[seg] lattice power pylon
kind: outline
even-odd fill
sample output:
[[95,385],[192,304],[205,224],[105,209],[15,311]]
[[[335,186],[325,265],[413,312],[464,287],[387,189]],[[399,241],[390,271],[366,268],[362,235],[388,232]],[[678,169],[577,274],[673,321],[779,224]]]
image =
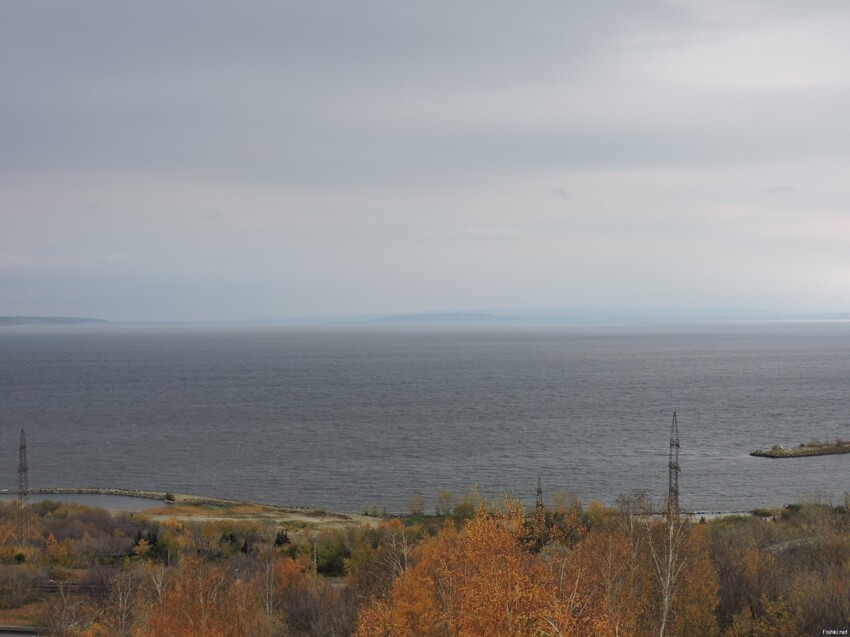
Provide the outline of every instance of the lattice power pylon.
[[538,477],[538,483],[536,493],[536,511],[538,514],[545,511],[543,499],[542,484],[541,479],[542,478]]
[[21,429],[19,453],[18,480],[19,479],[18,491],[19,517],[19,538],[21,545],[26,544],[29,538],[29,499],[28,472],[25,431]]
[[548,542],[548,532],[546,522],[546,516],[545,507],[543,499],[543,495],[541,478],[539,476],[536,493],[535,514],[534,524],[540,548]]
[[668,464],[669,472],[669,479],[667,509],[668,516],[677,516],[679,512],[679,492],[678,479],[680,470],[679,459],[679,452],[680,446],[676,411],[674,413],[671,427],[669,447],[669,460]]

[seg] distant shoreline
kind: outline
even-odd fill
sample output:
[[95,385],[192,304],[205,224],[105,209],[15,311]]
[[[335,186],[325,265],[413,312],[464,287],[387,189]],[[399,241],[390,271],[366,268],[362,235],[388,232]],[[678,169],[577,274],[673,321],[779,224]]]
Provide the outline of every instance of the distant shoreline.
[[54,317],[50,316],[46,317],[26,316],[0,316],[0,326],[15,326],[38,325],[67,325],[90,324],[106,324],[110,322],[104,319],[75,317]]
[[509,309],[470,311],[440,311],[411,313],[297,316],[238,318],[141,318],[127,318],[116,320],[89,317],[9,315],[0,317],[0,327],[8,326],[145,325],[165,326],[174,325],[251,325],[326,326],[375,325],[380,326],[407,325],[418,326],[432,324],[443,326],[520,325],[601,325],[605,326],[630,325],[674,326],[681,325],[720,325],[742,323],[850,323],[850,313],[793,313],[738,311],[644,311],[643,310],[590,309],[537,310]]

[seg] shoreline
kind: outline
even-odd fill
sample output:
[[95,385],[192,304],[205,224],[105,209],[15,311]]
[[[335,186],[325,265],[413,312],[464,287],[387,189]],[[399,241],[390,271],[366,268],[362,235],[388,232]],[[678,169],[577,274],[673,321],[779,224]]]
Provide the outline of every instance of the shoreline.
[[[312,514],[345,518],[351,514],[336,512],[332,512],[320,507],[287,506],[276,504],[185,494],[137,489],[94,487],[40,487],[28,489],[28,493],[32,495],[95,495],[127,497],[160,501],[168,505],[188,505],[226,507],[232,507],[244,505],[258,506],[282,512],[296,512],[304,514]],[[19,491],[15,489],[4,492],[9,495],[18,495]]]
[[[377,526],[383,518],[355,513],[336,512],[317,507],[287,506],[230,499],[138,489],[96,487],[39,487],[29,489],[28,494],[36,496],[55,496],[59,500],[63,496],[90,496],[125,497],[151,501],[151,506],[140,510],[130,510],[114,506],[86,505],[104,509],[113,514],[126,513],[148,515],[155,519],[173,518],[200,521],[219,519],[250,520],[265,520],[296,531],[301,528],[328,528],[354,525]],[[17,498],[19,490],[7,490],[0,495]]]
[[[261,507],[270,513],[301,516],[319,519],[335,519],[342,523],[365,519],[372,524],[385,518],[379,516],[329,511],[320,507],[288,506],[250,501],[137,489],[96,487],[40,487],[29,489],[30,495],[94,495],[128,497],[162,502],[166,506],[206,506],[226,508],[245,506]],[[703,518],[708,519],[732,516],[751,515],[753,510],[718,511],[712,510],[694,510],[681,513],[693,519]],[[6,491],[3,495],[18,496],[18,489]],[[663,515],[653,511],[652,515]],[[399,516],[390,514],[390,518]]]

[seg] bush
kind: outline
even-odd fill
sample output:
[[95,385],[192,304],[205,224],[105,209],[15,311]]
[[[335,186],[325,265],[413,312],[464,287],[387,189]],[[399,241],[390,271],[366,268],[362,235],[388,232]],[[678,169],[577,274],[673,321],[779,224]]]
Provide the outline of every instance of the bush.
[[424,515],[425,507],[425,500],[423,494],[415,492],[407,499],[406,504],[407,508],[411,515],[415,517],[420,517]]

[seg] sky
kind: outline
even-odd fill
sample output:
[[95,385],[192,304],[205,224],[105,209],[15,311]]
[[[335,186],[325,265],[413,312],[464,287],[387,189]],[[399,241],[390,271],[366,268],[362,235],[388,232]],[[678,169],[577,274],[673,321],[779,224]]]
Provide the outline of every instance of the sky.
[[88,316],[116,320],[214,320],[511,308],[624,308],[636,310],[749,310],[775,312],[850,312],[850,4],[842,0],[742,0],[454,1],[365,0],[353,2],[3,0],[0,8],[0,315]]

